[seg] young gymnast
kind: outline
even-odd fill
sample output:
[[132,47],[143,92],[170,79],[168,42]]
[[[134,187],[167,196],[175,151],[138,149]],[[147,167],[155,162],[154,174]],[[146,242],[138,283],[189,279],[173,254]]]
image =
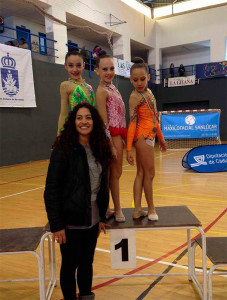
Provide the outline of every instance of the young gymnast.
[[95,95],[93,89],[90,85],[86,83],[84,79],[82,79],[82,73],[85,66],[85,62],[83,60],[83,55],[74,50],[67,53],[65,57],[65,68],[68,72],[69,78],[68,80],[61,83],[60,88],[61,102],[61,106],[59,118],[58,123],[58,136],[64,124],[70,110],[72,111],[75,106],[76,105],[84,101],[89,103],[90,105],[95,106]]
[[100,82],[96,94],[96,100],[97,108],[105,124],[106,128],[106,134],[109,138],[111,143],[111,148],[114,159],[110,166],[109,185],[114,205],[114,213],[108,208],[107,214],[107,218],[114,214],[116,222],[125,222],[125,218],[123,214],[121,209],[120,202],[119,181],[122,173],[123,151],[124,145],[123,141],[127,139],[127,133],[125,117],[125,106],[120,93],[116,87],[112,83],[115,74],[114,69],[114,62],[111,56],[107,55],[105,51],[101,51],[97,60],[96,65],[96,72],[100,78]]
[[[147,87],[148,82],[150,79],[147,66],[142,58],[135,58],[134,63],[130,71],[130,80],[135,89],[131,94],[129,99],[130,117],[130,121],[127,138],[127,159],[130,165],[134,165],[134,159],[131,151],[133,141],[136,149],[136,158],[137,172],[133,189],[135,208],[132,218],[136,219],[148,215],[148,219],[154,221],[158,221],[158,216],[155,209],[153,201],[153,180],[155,173],[154,152],[155,136],[157,134],[161,151],[166,151],[167,147],[163,135],[159,126],[156,103],[155,97]],[[149,212],[142,210],[141,205],[142,192],[144,190]]]

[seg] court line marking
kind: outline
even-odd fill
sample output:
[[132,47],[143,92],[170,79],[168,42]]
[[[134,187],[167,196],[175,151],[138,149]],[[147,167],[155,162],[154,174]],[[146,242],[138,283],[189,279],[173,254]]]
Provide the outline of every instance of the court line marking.
[[[124,275],[130,275],[138,272],[139,271],[144,269],[160,261],[164,258],[166,258],[180,250],[187,246],[187,242],[186,242],[181,245],[167,253],[161,256],[153,261],[146,264],[130,271],[123,274]],[[119,278],[114,278],[112,279],[97,285],[92,288],[92,290],[94,290],[105,286],[120,280],[123,278],[121,277],[117,277]],[[227,208],[221,212],[216,219],[211,222],[204,230],[204,232],[206,232],[217,223],[220,218],[227,212]],[[201,236],[200,232],[199,234],[192,238],[191,241],[194,241],[196,238]]]
[[[11,183],[17,185],[30,186],[44,186],[40,184],[23,183],[17,182],[13,183]],[[0,182],[1,183],[7,183],[5,182]]]
[[[178,172],[168,171],[156,171],[155,169],[155,173],[160,174],[160,173],[163,174],[171,174],[186,175],[190,175],[194,174],[195,175],[199,175],[200,177],[204,174],[205,175],[214,176],[218,176],[227,177],[227,175],[223,174],[224,172],[208,173],[194,173],[190,172],[190,173],[183,170]],[[135,172],[137,171],[135,167],[134,169],[129,170],[125,170],[125,169],[122,171],[131,172]],[[183,171],[185,172],[182,172]]]
[[[156,158],[160,158],[171,155],[174,153],[170,153],[168,154],[155,155],[155,160]],[[128,166],[132,166],[129,164],[124,165],[122,166],[123,168]],[[126,171],[128,170],[123,170]]]
[[[163,261],[159,261],[156,263],[161,264],[174,267],[185,269],[188,269],[188,266],[177,264],[172,263]],[[140,260],[149,261],[151,261],[149,262],[156,260],[154,259],[140,256],[136,256],[136,259]],[[108,253],[110,254],[110,250],[99,248],[97,248],[95,249],[101,252]],[[201,268],[199,269],[200,268],[195,268],[195,270],[202,273],[203,272]],[[227,275],[218,275],[220,276],[227,277]]]
[[200,186],[203,184],[199,183],[191,183],[189,184],[184,184],[172,185],[164,187],[158,188],[153,189],[154,192],[157,191],[168,189],[175,188],[183,187],[194,186]]
[[[166,275],[172,270],[173,266],[169,266],[157,277],[156,278],[156,279],[135,299],[138,300],[143,300],[151,291],[158,283],[164,279],[164,276],[161,275]],[[186,247],[174,260],[172,263],[177,263],[180,259],[184,257],[187,252],[188,249]]]
[[188,200],[192,200],[205,201],[214,202],[227,203],[227,200],[220,200],[210,199],[204,198],[188,197],[181,196],[167,195],[159,194],[154,193],[154,196],[163,197],[172,198],[183,199]]
[[175,153],[170,153],[166,154],[162,153],[161,155],[155,155],[155,158],[160,158],[168,156],[173,154]]
[[43,186],[41,187],[40,187],[28,190],[20,192],[5,196],[1,197],[0,196],[0,200],[3,199],[14,196],[29,192],[43,188],[45,187]]
[[[213,231],[209,231],[206,233],[210,234],[214,234],[223,235],[227,235],[227,232],[223,232]],[[191,230],[195,231],[197,230],[193,229]]]
[[39,177],[46,176],[46,174],[42,174],[42,175],[33,176],[26,178],[24,178],[12,181],[8,182],[0,183],[0,185],[3,185],[17,182],[25,180],[27,180]]
[[[159,197],[173,198],[189,200],[207,201],[214,202],[227,203],[227,201],[225,200],[219,200],[203,198],[190,197],[186,197],[177,195],[178,196],[170,195],[168,193],[168,195],[156,193],[154,193],[154,196]],[[121,191],[120,194],[128,194],[133,195],[133,192],[129,192]],[[142,196],[145,196],[144,192],[143,194],[142,192]]]
[[[161,197],[175,198],[179,199],[192,200],[205,201],[214,202],[227,203],[227,201],[223,200],[218,200],[203,198],[188,197],[178,196],[166,195],[154,193],[154,196]],[[16,193],[1,197],[0,196],[0,200],[6,198],[14,196],[28,192],[43,188],[44,188],[44,186],[40,186],[40,187]],[[127,192],[121,191],[120,194],[129,194],[133,195],[133,193],[131,192]],[[144,196],[144,192],[142,195]],[[168,188],[167,186],[166,188]]]
[[[160,172],[162,171],[156,171],[156,173],[172,174],[173,172],[173,174],[186,175],[197,175],[201,177],[202,175],[215,176],[222,176],[226,177],[227,175],[223,172],[207,173],[191,172],[190,170],[189,172],[186,170],[182,170],[181,174],[180,172],[166,171]],[[125,169],[124,171],[126,171]]]
[[[175,264],[163,261],[159,261],[156,263],[160,264],[176,267],[184,269],[188,269],[188,267],[187,266],[179,265],[180,264]],[[136,259],[146,261],[150,261],[150,262],[155,260],[155,259],[143,257],[141,256],[136,256]],[[108,250],[100,248],[97,248],[95,249],[101,252],[110,253],[110,250]],[[202,271],[201,269],[195,269],[198,270],[199,272],[203,272]]]

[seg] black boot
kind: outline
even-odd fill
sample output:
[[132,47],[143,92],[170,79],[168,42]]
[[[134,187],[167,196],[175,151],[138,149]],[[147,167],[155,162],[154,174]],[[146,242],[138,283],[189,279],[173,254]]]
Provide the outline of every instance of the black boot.
[[81,295],[78,296],[78,300],[94,300],[95,299],[95,295],[92,291],[90,295],[85,295],[81,296]]

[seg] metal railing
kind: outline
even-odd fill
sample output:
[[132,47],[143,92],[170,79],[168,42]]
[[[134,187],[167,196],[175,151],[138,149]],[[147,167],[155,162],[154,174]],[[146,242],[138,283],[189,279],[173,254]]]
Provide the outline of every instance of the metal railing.
[[[5,44],[11,40],[15,45],[13,46],[19,46],[19,41],[17,41],[17,37],[16,32],[26,32],[28,37],[25,39],[27,44],[27,48],[33,52],[39,55],[43,55],[51,58],[52,57],[59,58],[55,53],[59,50],[55,48],[56,40],[45,37],[45,35],[40,35],[29,32],[22,29],[17,28],[13,28],[2,24],[0,28],[11,30],[14,32],[13,36],[6,35],[4,32],[0,34],[0,42]],[[184,66],[184,73],[182,74],[179,73],[179,66],[172,69],[168,68],[163,68],[156,70],[152,68],[149,68],[150,80],[149,84],[151,85],[155,83],[163,83],[164,79],[172,77],[187,76],[193,75],[197,75],[199,80],[197,69],[200,65],[209,65],[214,63],[208,63],[206,64],[202,64],[188,65]],[[93,54],[96,52],[86,49],[82,48],[68,42],[65,46],[76,48],[83,56],[85,64],[85,69],[89,70],[89,77],[92,78],[92,71],[94,71],[96,63],[96,59]],[[225,69],[226,71],[227,62],[225,61],[215,64],[225,63]],[[213,74],[212,77],[217,77],[218,75]],[[43,43],[39,44],[42,39]]]
[[158,81],[163,82],[165,78],[175,77],[186,76],[195,75],[195,66],[197,65],[186,65],[188,66],[184,66],[184,68],[185,70],[183,75],[180,75],[179,71],[178,71],[180,67],[181,66],[175,67],[171,70],[170,68],[165,68],[159,69],[157,70],[159,74],[156,74],[156,80],[160,80]]
[[155,83],[156,82],[156,78],[157,74],[156,76],[156,70],[152,68],[149,67],[150,81],[150,83]]
[[[55,52],[59,50],[55,48],[55,43],[57,43],[57,41],[46,37],[29,32],[26,31],[28,37],[29,38],[25,39],[27,44],[27,48],[33,52],[42,55],[44,55],[57,58],[59,57],[55,55]],[[17,39],[16,35],[14,34],[14,37],[6,35],[4,33],[0,33],[0,39],[2,36],[5,40],[7,37],[8,41],[0,42],[6,44],[9,40],[13,42],[15,47],[19,47],[19,42]],[[14,31],[14,33],[19,32],[26,32],[22,30],[10,27],[5,25],[1,25],[1,27]],[[45,41],[45,45],[40,45],[40,39],[42,39]],[[44,47],[45,51],[40,50]]]

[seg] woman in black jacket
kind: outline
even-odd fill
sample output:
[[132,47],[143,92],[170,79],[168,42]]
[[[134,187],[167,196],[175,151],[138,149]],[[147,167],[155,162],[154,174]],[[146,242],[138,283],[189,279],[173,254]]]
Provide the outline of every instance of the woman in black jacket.
[[54,145],[54,149],[51,155],[46,182],[44,196],[47,214],[54,240],[59,243],[62,257],[60,276],[61,289],[65,300],[72,300],[76,299],[76,286],[75,273],[77,269],[77,282],[79,289],[79,299],[94,299],[94,293],[91,292],[93,271],[92,266],[95,249],[98,235],[101,230],[105,231],[105,214],[108,206],[109,198],[107,179],[108,166],[112,157],[108,141],[105,135],[105,127],[96,109],[87,103],[83,103],[76,106],[69,116],[60,135],[56,139]]

